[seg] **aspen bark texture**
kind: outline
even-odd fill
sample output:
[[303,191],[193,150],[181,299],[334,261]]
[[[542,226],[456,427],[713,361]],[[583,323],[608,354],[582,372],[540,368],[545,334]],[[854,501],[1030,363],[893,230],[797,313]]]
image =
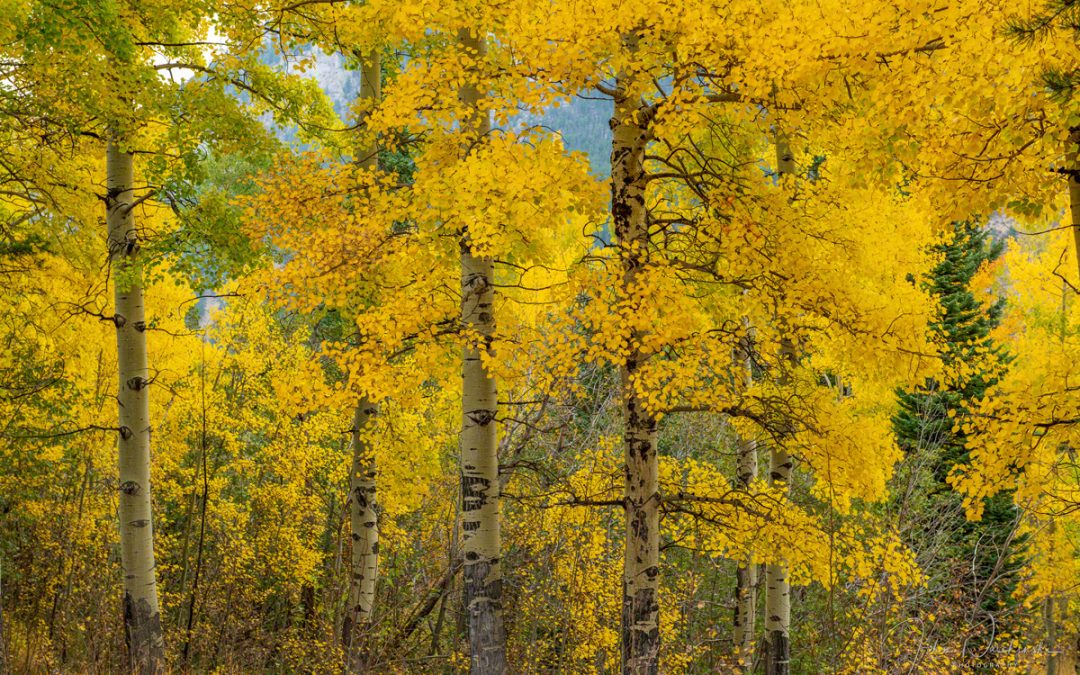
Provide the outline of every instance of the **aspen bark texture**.
[[350,474],[350,497],[351,561],[348,602],[343,631],[349,673],[363,672],[366,667],[364,650],[366,630],[370,625],[374,608],[378,566],[379,529],[376,508],[376,468],[372,444],[363,436],[363,432],[377,412],[377,407],[364,399],[356,408],[351,431],[352,459]]
[[[375,605],[379,556],[379,534],[377,506],[377,470],[373,447],[363,434],[378,412],[378,406],[364,397],[355,409],[351,434],[352,458],[350,473],[350,529],[351,549],[348,602],[342,630],[347,672],[362,673],[367,666],[365,652],[366,647],[365,634],[371,622]],[[376,52],[362,59],[360,99],[372,102],[379,100],[381,93],[381,60]],[[357,150],[357,163],[368,169],[378,169],[378,147],[374,142]]]
[[132,210],[134,183],[134,155],[121,149],[114,140],[107,145],[107,194],[106,198],[109,258],[114,290],[114,323],[116,330],[118,374],[118,430],[119,492],[118,511],[123,575],[125,632],[132,672],[141,674],[164,672],[164,644],[156,585],[150,481],[151,433],[149,389],[152,379],[148,367],[142,274],[137,262],[140,241]]
[[[621,640],[623,672],[629,675],[653,675],[659,671],[659,473],[657,451],[657,421],[635,389],[635,375],[648,357],[638,347],[642,336],[635,332],[628,336],[631,350],[620,370],[623,403],[625,464],[624,473],[625,535]],[[620,251],[623,292],[633,293],[648,258],[648,233],[646,223],[645,189],[647,180],[644,163],[648,134],[642,123],[642,105],[639,97],[633,94],[625,78],[621,76],[616,79],[616,99],[611,126],[613,133],[612,151],[611,208],[614,234]]]
[[[788,565],[784,562],[766,565],[765,648],[765,667],[767,675],[787,675],[790,671],[790,584],[788,574]],[[789,495],[792,466],[792,458],[780,444],[773,444],[770,450],[770,485],[783,491],[785,496]],[[781,185],[792,179],[795,172],[794,158],[785,135],[778,132],[776,143],[777,170]],[[794,345],[786,338],[781,351],[782,369],[795,362]],[[782,382],[787,380],[786,376],[781,376]]]
[[[733,626],[733,638],[739,665],[743,672],[750,672],[753,661],[755,637],[758,573],[758,565],[751,559],[740,561],[736,571],[736,590]],[[741,490],[748,490],[758,476],[758,453],[757,442],[753,439],[739,439],[736,484]],[[752,335],[748,323],[743,322],[746,333],[743,343],[736,351],[736,364],[743,382],[743,387],[749,388],[753,383],[751,352]]]
[[[472,672],[477,675],[500,675],[507,672],[505,640],[501,601],[502,596],[499,470],[496,417],[498,412],[496,379],[484,365],[483,358],[490,355],[495,328],[494,305],[495,296],[493,259],[474,255],[466,224],[460,240],[461,280],[461,322],[470,340],[462,351],[462,429],[460,438],[461,492],[461,542],[463,557],[464,594]],[[479,140],[490,132],[489,114],[479,106],[482,96],[476,82],[468,82],[460,90],[461,101],[471,112],[466,124]],[[465,52],[480,63],[486,51],[483,37],[464,31],[459,39]]]

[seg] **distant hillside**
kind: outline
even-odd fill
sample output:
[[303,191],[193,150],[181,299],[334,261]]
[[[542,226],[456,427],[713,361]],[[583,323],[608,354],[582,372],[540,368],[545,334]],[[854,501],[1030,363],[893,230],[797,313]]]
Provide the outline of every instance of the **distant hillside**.
[[[585,95],[576,97],[567,104],[549,110],[541,116],[521,115],[517,121],[521,126],[542,125],[560,134],[569,149],[586,153],[589,157],[592,170],[597,176],[606,177],[610,174],[610,150],[611,136],[609,121],[612,111],[612,101]],[[338,115],[346,120],[352,102],[359,93],[359,71],[346,68],[344,59],[339,55],[327,55],[320,53],[316,57],[315,66],[307,71],[307,75],[315,78],[331,100]],[[269,51],[263,58],[268,65],[284,67],[281,57]],[[276,130],[283,140],[295,142],[295,128]]]
[[533,123],[544,125],[559,133],[567,147],[572,150],[585,152],[589,156],[592,169],[597,176],[607,177],[610,173],[611,134],[609,120],[612,114],[612,104],[610,100],[579,96],[566,105],[548,110],[540,119]]

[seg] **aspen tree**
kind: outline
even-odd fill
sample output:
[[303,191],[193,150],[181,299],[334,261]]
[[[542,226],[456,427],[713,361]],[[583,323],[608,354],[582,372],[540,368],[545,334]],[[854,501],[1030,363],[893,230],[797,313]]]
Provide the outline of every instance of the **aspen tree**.
[[[254,50],[230,59],[210,57],[201,47],[210,7],[156,6],[150,9],[130,3],[88,3],[59,7],[44,2],[6,3],[0,12],[5,78],[18,99],[30,119],[45,118],[72,139],[63,156],[105,155],[107,247],[115,305],[111,312],[84,297],[71,306],[99,317],[109,313],[117,341],[117,421],[93,426],[117,430],[117,512],[128,670],[140,673],[162,673],[167,667],[158,592],[151,491],[151,413],[149,389],[161,367],[150,371],[147,345],[148,315],[157,321],[162,313],[144,307],[144,286],[165,273],[162,266],[148,274],[147,268],[167,257],[182,258],[195,248],[169,244],[187,238],[169,224],[135,222],[135,206],[156,198],[172,207],[178,215],[196,202],[194,183],[206,156],[222,148],[226,154],[241,144],[255,154],[269,145],[267,133],[250,112],[259,105],[294,110],[278,103],[295,95],[302,102],[312,90],[304,86],[287,87],[290,77],[262,69]],[[82,233],[83,226],[100,228],[100,209],[93,220],[73,207],[73,199],[49,199],[49,222],[63,222],[54,234],[58,242]],[[100,191],[100,168],[73,163],[62,168],[63,190],[74,197]],[[225,91],[241,82],[267,93],[244,102]],[[24,178],[26,186],[36,181],[56,192],[48,172],[35,171]],[[161,75],[175,68],[197,73],[184,83]],[[136,196],[134,155],[154,157],[141,167]],[[214,73],[206,62],[229,63],[235,71]],[[52,133],[42,133],[35,143],[53,144]],[[106,147],[89,154],[84,149],[99,142]],[[54,600],[54,607],[66,601],[67,589]],[[83,250],[65,243],[56,250]],[[10,114],[6,95],[3,116]],[[17,29],[18,40],[8,29]]]
[[121,148],[115,139],[107,146],[107,194],[106,199],[109,257],[114,289],[115,308],[113,320],[116,330],[118,369],[119,520],[124,592],[124,619],[131,671],[139,673],[157,673],[165,670],[164,642],[157,594],[151,504],[151,425],[149,403],[149,387],[152,381],[148,367],[142,278],[138,259],[140,239],[132,211],[134,184],[133,154]]
[[[1079,352],[1077,338],[1080,318],[1069,282],[1061,275],[1062,255],[1074,245],[1073,234],[1060,227],[1044,236],[1010,240],[997,275],[1006,279],[1007,303],[1002,322],[1008,329],[1009,368],[999,367],[987,377],[996,379],[968,416],[953,423],[964,434],[969,461],[954,468],[947,480],[964,498],[964,508],[970,520],[992,519],[995,497],[1008,496],[1021,514],[1028,563],[1015,595],[1027,599],[1026,608],[1042,610],[1027,616],[1032,625],[1037,619],[1043,631],[1038,644],[1042,664],[1048,672],[1064,669],[1056,647],[1073,641],[1074,634],[1062,619],[1063,610],[1074,598],[1065,588],[1064,580],[1075,579],[1080,558],[1074,543],[1076,479],[1074,470],[1080,405],[1072,386]],[[984,350],[969,359],[981,364]],[[965,373],[971,365],[961,361]]]
[[[635,675],[657,673],[659,661],[659,470],[657,452],[657,421],[635,387],[635,376],[648,355],[642,351],[640,330],[633,329],[628,336],[630,352],[620,368],[624,431],[624,478],[625,540],[622,588],[622,672]],[[615,79],[614,113],[610,123],[613,133],[611,159],[611,211],[615,238],[619,250],[623,289],[632,293],[637,285],[639,274],[647,263],[649,248],[645,199],[646,176],[644,162],[648,133],[642,122],[643,107],[633,76],[621,72]],[[637,35],[625,35],[623,45],[631,52],[636,51]]]
[[[362,672],[365,667],[362,645],[364,638],[363,633],[369,627],[373,613],[378,572],[378,542],[379,538],[378,515],[376,510],[377,474],[373,447],[364,435],[378,411],[378,406],[365,397],[356,406],[351,431],[352,459],[350,473],[350,507],[351,549],[348,604],[342,633],[348,671],[353,673]],[[381,61],[377,50],[373,49],[362,59],[360,98],[367,103],[379,101],[381,85]],[[357,163],[365,169],[374,170],[378,169],[378,148],[374,142],[358,150]]]
[[[1045,647],[1046,651],[1045,664],[1046,675],[1058,675],[1059,668],[1057,626],[1055,611],[1055,589],[1052,582],[1044,601],[1043,614],[1045,633]],[[1059,346],[1064,350],[1069,321],[1069,290],[1063,278],[1061,288],[1060,331]],[[1077,229],[1076,221],[1079,205],[1074,200],[1071,205],[1074,222],[1073,228],[1074,242],[1080,243],[1080,229]],[[1050,512],[1046,526],[1050,541],[1054,540],[1057,526],[1054,514]],[[1070,172],[1069,177],[1070,198],[1074,197],[1074,188],[1079,185],[1074,174]],[[1070,149],[1070,168],[1074,166],[1077,148],[1073,145]],[[1076,248],[1076,255],[1080,258],[1080,248]],[[1070,135],[1070,145],[1075,138]]]
[[[765,656],[766,673],[770,675],[787,675],[790,671],[790,585],[788,565],[784,562],[766,565]],[[780,444],[775,443],[770,446],[769,485],[780,489],[785,495],[789,494],[792,465],[792,458]],[[786,138],[781,132],[777,134],[776,145],[777,174],[782,187],[791,179],[795,171],[794,159]],[[782,338],[784,357],[781,368],[788,367],[793,360],[793,348],[789,338]]]
[[[736,654],[740,667],[748,673],[752,668],[754,651],[758,576],[758,566],[751,558],[739,562],[736,573],[735,607],[733,621],[733,637]],[[758,453],[757,442],[752,438],[740,438],[738,448],[736,486],[747,491],[758,477]],[[735,351],[737,375],[742,379],[744,387],[751,387],[753,380],[751,353],[752,337],[748,322],[744,320],[744,327],[747,331],[742,346]]]
[[[461,234],[461,322],[467,336],[462,356],[462,426],[460,439],[461,491],[461,543],[463,556],[464,594],[472,672],[481,675],[506,673],[507,668],[502,606],[499,463],[497,441],[497,382],[483,361],[492,357],[491,346],[495,330],[494,304],[495,298],[493,259],[473,254],[466,223]],[[465,123],[470,139],[480,141],[490,132],[489,112],[481,105],[483,96],[476,81],[469,81],[461,88],[459,96],[469,115]],[[479,64],[486,53],[485,37],[462,29],[459,41],[467,55]]]
[[372,444],[363,435],[378,410],[377,406],[364,399],[355,408],[351,431],[352,461],[350,471],[350,507],[351,549],[348,604],[343,627],[343,638],[349,672],[362,672],[365,666],[363,649],[364,631],[369,627],[374,608],[375,594],[378,570],[378,518],[376,510],[377,474]]

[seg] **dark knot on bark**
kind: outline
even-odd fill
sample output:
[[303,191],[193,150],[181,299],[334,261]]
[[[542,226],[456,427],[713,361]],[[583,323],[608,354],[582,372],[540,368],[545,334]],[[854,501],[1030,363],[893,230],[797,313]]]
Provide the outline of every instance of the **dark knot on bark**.
[[495,412],[487,409],[471,411],[466,414],[470,421],[479,426],[485,426],[491,423],[495,418]]

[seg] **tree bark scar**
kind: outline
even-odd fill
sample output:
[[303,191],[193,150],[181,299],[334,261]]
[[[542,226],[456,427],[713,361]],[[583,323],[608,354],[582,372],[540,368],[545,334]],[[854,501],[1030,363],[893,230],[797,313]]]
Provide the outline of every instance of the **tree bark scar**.
[[767,675],[788,675],[790,672],[790,646],[788,636],[782,631],[770,631],[768,636],[769,646],[766,657],[766,671]]
[[[164,672],[164,644],[159,615],[153,546],[150,465],[150,419],[149,397],[143,392],[152,381],[139,375],[148,373],[143,298],[143,274],[137,263],[138,243],[137,232],[128,206],[134,182],[133,155],[121,149],[115,139],[110,139],[106,151],[106,179],[109,192],[106,217],[108,253],[115,264],[111,268],[114,301],[112,322],[116,325],[118,388],[118,488],[121,493],[117,508],[120,531],[121,566],[124,576],[125,629],[131,671],[138,674]],[[125,330],[129,324],[136,330]]]
[[462,510],[465,512],[477,511],[487,504],[488,500],[488,493],[491,486],[490,481],[485,478],[477,476],[462,476]]
[[161,639],[160,615],[152,610],[149,603],[144,599],[135,601],[129,593],[124,594],[125,639],[130,657],[130,671],[142,675],[156,675],[163,672],[164,654],[164,645]]
[[146,379],[139,376],[136,376],[129,379],[126,383],[127,387],[133,391],[139,391],[145,388],[149,384],[149,380]]
[[470,421],[479,426],[486,426],[495,420],[495,411],[488,409],[481,409],[479,410],[469,411],[466,414]]

